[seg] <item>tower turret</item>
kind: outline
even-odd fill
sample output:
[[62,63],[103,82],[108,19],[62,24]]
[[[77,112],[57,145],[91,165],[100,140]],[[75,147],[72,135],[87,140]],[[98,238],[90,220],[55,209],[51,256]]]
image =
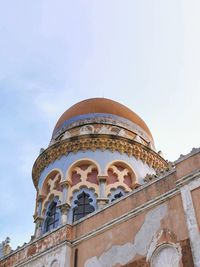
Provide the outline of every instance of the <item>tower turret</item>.
[[33,182],[37,190],[36,209],[34,217],[36,224],[36,237],[55,228],[62,224],[71,224],[123,196],[141,185],[145,183],[145,178],[147,174],[152,174],[167,167],[167,162],[156,152],[152,135],[145,122],[135,113],[123,105],[111,100],[103,98],[95,98],[85,100],[74,105],[66,111],[63,114],[58,120],[54,129],[50,143],[47,149],[43,150],[35,162],[33,168]]

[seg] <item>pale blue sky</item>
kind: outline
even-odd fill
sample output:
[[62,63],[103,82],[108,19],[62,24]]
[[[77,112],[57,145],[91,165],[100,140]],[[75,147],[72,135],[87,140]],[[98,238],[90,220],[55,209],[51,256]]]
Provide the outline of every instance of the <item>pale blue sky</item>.
[[10,235],[14,247],[28,241],[34,230],[33,217],[35,198],[35,192],[31,177],[31,169],[41,147],[46,148],[50,139],[53,128],[60,115],[73,104],[83,99],[93,97],[104,97],[113,99],[126,105],[140,115],[146,122],[153,134],[157,150],[162,150],[165,157],[172,161],[178,158],[180,154],[188,153],[193,147],[199,147],[200,126],[199,122],[200,112],[199,104],[200,94],[200,18],[200,0],[194,0],[80,0],[73,1],[61,0],[36,0],[32,1],[22,0],[0,0],[0,97],[1,101],[0,112],[1,127],[0,138],[0,166],[1,170],[0,183],[1,192],[0,197],[0,241]]

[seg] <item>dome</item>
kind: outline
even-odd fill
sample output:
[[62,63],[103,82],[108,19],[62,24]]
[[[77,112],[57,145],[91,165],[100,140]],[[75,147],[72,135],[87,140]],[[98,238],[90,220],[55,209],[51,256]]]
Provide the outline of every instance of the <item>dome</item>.
[[139,126],[147,134],[149,138],[153,141],[153,138],[151,133],[145,122],[140,118],[137,114],[127,107],[115,101],[109,99],[103,98],[90,98],[92,99],[87,99],[77,103],[69,108],[70,109],[66,110],[58,120],[54,129],[54,132],[61,128],[64,123],[65,122],[77,116],[88,114],[100,113],[103,114],[110,114],[118,116],[128,120],[133,123]]
[[[127,107],[113,100],[102,98],[94,98],[84,100],[72,106],[62,114],[58,120],[54,129],[53,134],[48,147],[40,153],[33,166],[33,182],[37,188],[40,177],[46,169],[47,172],[49,164],[56,164],[63,161],[63,164],[71,168],[68,164],[70,164],[71,160],[77,162],[81,161],[80,165],[75,166],[75,169],[79,168],[80,173],[84,172],[87,164],[91,165],[93,171],[92,163],[97,162],[97,166],[104,166],[100,171],[100,167],[96,167],[95,172],[98,171],[100,176],[108,176],[105,172],[107,165],[111,164],[109,169],[110,181],[108,183],[112,184],[114,179],[118,182],[115,178],[115,173],[125,168],[127,173],[132,173],[130,170],[133,166],[133,173],[136,171],[136,177],[144,177],[148,173],[152,174],[156,170],[165,169],[167,165],[166,161],[157,153],[154,144],[152,134],[144,121],[135,113]],[[96,183],[95,173],[90,172],[89,178],[85,180],[86,185],[91,177],[91,183]],[[130,179],[126,177],[127,186],[130,186],[128,190],[132,190],[132,184]],[[79,178],[79,172],[74,178],[74,187]],[[113,166],[110,162],[115,162]],[[142,180],[137,182],[144,183]]]

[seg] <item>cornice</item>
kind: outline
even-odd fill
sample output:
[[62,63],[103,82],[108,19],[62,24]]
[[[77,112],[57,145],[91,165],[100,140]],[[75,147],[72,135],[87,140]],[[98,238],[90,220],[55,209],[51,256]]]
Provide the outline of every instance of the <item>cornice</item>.
[[176,165],[192,156],[197,154],[200,153],[200,147],[198,148],[193,148],[188,154],[184,155],[180,155],[180,157],[175,161],[174,162],[175,166]]
[[104,134],[98,135],[93,134],[91,135],[87,135],[77,136],[62,140],[49,147],[41,153],[34,163],[32,173],[33,182],[36,188],[37,188],[39,177],[41,173],[48,165],[56,160],[63,155],[67,155],[71,152],[76,153],[79,151],[84,151],[88,150],[95,151],[99,149],[102,151],[107,150],[113,151],[111,152],[117,151],[122,154],[125,153],[130,157],[133,156],[137,159],[141,160],[148,165],[156,170],[162,169],[166,169],[168,167],[168,163],[158,154],[152,150],[148,147],[141,144],[133,140],[119,136],[108,135]]
[[56,140],[59,136],[65,132],[75,128],[85,126],[83,125],[88,125],[92,124],[93,125],[97,124],[104,125],[116,126],[137,134],[143,138],[148,142],[152,141],[154,143],[152,138],[150,138],[147,134],[140,126],[133,122],[119,116],[118,116],[111,114],[95,113],[93,114],[86,114],[77,116],[72,119],[68,121],[65,121],[62,126],[53,133],[52,138],[54,140]]

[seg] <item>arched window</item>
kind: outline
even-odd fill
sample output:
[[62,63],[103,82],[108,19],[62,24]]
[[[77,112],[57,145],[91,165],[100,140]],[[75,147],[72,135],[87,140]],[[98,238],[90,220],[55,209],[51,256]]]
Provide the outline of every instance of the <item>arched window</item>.
[[111,203],[120,198],[124,196],[125,194],[125,193],[124,189],[120,188],[116,188],[118,189],[111,189],[109,196],[109,203]]
[[80,195],[77,196],[77,200],[75,202],[76,205],[73,210],[73,221],[76,221],[84,217],[95,210],[93,206],[89,203],[92,202],[92,199],[91,199],[89,194],[88,194],[83,191]]
[[57,204],[54,200],[50,205],[48,210],[47,213],[45,227],[45,232],[47,232],[57,227],[58,227],[59,223],[59,214],[57,208]]
[[111,201],[111,202],[115,201],[115,200],[120,198],[124,195],[123,194],[120,190],[120,192],[115,194],[114,195]]

